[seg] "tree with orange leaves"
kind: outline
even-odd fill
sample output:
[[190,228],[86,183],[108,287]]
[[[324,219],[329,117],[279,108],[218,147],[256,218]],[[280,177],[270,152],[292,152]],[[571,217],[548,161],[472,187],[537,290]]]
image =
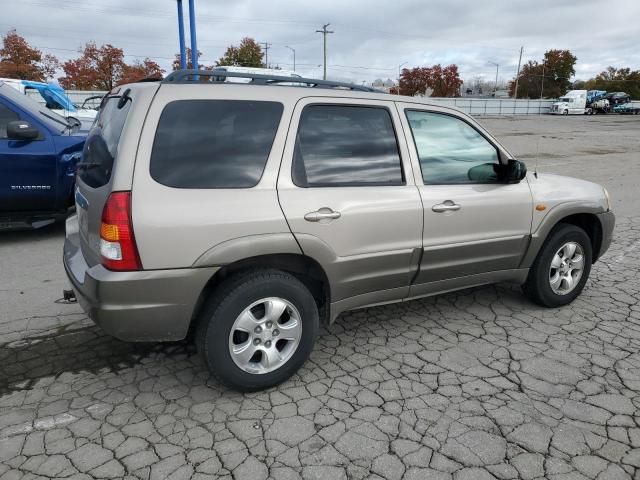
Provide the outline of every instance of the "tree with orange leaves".
[[30,46],[27,41],[14,30],[10,30],[2,39],[3,45],[0,49],[0,77],[4,77],[27,80],[38,81],[44,81],[49,78],[53,78],[58,67],[59,63],[55,56],[49,54],[43,55],[41,51]]

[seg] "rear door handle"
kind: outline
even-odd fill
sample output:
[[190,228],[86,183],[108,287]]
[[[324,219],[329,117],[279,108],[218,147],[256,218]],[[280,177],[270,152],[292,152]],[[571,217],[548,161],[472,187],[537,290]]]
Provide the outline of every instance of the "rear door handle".
[[330,220],[337,219],[341,217],[341,213],[337,211],[333,211],[331,208],[324,207],[319,210],[307,213],[304,217],[306,221],[313,222],[319,222],[323,220]]
[[435,212],[439,213],[451,211],[456,211],[461,209],[461,205],[457,204],[450,200],[448,200],[440,204],[437,204],[432,206],[432,211]]

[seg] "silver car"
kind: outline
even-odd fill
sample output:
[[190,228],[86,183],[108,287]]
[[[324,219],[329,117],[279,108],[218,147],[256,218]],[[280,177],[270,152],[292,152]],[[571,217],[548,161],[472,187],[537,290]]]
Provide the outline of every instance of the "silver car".
[[89,316],[109,334],[126,341],[165,341],[183,339],[192,333],[211,372],[223,382],[242,391],[274,386],[294,374],[310,355],[320,323],[332,323],[340,312],[380,304],[402,301],[505,280],[522,284],[526,295],[541,306],[556,307],[571,303],[582,291],[593,263],[609,248],[615,221],[606,189],[596,184],[563,176],[532,174],[472,118],[457,110],[429,104],[427,99],[385,95],[359,86],[307,79],[296,79],[248,74],[250,83],[228,83],[219,78],[239,73],[178,71],[160,82],[130,84],[109,93],[88,138],[78,173],[76,194],[77,214],[68,220],[63,262],[77,299]]

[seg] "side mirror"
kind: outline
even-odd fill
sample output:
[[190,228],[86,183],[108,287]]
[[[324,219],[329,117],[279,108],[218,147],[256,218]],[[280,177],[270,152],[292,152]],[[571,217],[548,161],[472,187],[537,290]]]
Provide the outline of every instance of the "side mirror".
[[485,164],[480,164],[473,167],[468,170],[467,176],[470,181],[474,183],[494,183],[499,181],[499,176],[498,174],[500,166],[496,163],[483,163]]
[[19,120],[17,121],[12,121],[7,123],[7,138],[13,140],[19,140],[28,141],[37,139],[40,135],[39,130],[26,121]]
[[507,165],[505,178],[506,182],[511,183],[518,183],[526,177],[527,171],[526,165],[522,162],[514,159],[509,159]]

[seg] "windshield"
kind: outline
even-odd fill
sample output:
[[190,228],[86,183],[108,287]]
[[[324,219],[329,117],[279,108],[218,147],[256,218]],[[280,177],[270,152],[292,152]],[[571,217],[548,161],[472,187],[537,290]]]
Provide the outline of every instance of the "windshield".
[[574,100],[571,98],[567,97],[563,97],[559,99],[561,103],[562,102],[566,103],[570,103]]
[[40,104],[36,101],[21,93],[14,88],[0,81],[0,94],[19,107],[31,113],[51,128],[58,131],[63,131],[69,128],[69,124],[64,117],[48,109]]

